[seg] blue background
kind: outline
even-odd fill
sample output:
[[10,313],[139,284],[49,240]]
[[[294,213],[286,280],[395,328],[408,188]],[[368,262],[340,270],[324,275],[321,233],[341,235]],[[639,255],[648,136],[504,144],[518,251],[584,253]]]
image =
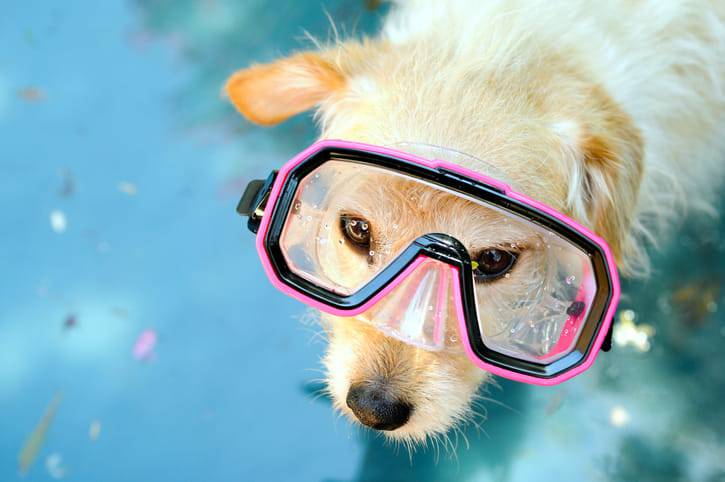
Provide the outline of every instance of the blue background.
[[[634,309],[638,322],[656,327],[648,352],[618,345],[583,376],[554,388],[537,388],[504,381],[486,391],[480,431],[468,426],[467,440],[452,438],[457,450],[421,448],[412,456],[338,417],[320,391],[320,359],[324,346],[303,307],[271,288],[253,249],[253,239],[233,211],[245,182],[265,175],[316,138],[310,117],[301,116],[271,130],[248,125],[219,94],[225,77],[253,61],[266,61],[307,45],[304,30],[326,39],[331,30],[325,11],[346,33],[374,32],[385,9],[363,0],[296,1],[288,0],[67,1],[4,2],[0,19],[0,442],[0,481],[19,480],[17,456],[56,392],[64,396],[41,452],[24,480],[54,481],[47,457],[59,454],[68,481],[392,480],[550,480],[725,481],[725,307],[721,287],[725,271],[725,229],[717,219],[691,216],[689,223],[672,227],[676,237],[655,256],[655,275],[648,281],[626,283],[622,309]],[[138,335],[149,328],[159,333],[154,359],[145,363],[130,354]],[[67,230],[52,230],[49,217],[55,209],[66,215]],[[97,440],[89,438],[89,427],[95,420],[103,427]],[[138,191],[130,196],[118,184],[131,183]],[[625,422],[613,424],[612,413],[626,413]],[[63,323],[72,314],[78,322],[68,330]],[[716,205],[725,209],[725,196]]]

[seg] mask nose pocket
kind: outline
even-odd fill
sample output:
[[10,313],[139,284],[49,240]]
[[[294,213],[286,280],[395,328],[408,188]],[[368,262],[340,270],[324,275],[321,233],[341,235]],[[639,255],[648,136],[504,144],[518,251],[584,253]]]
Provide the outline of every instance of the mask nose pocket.
[[430,258],[420,257],[398,278],[398,282],[374,305],[360,316],[384,333],[399,340],[420,348],[436,351],[444,348],[446,327],[457,327],[453,290],[453,283],[458,282],[456,268],[442,262]]

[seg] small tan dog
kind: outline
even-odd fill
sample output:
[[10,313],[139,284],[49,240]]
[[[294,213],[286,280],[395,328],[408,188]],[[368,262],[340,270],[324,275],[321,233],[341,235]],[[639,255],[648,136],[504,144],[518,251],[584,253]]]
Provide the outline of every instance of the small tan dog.
[[[493,168],[520,191],[578,220],[605,238],[612,248],[623,275],[646,274],[648,266],[644,244],[656,244],[673,217],[689,206],[704,206],[718,186],[725,166],[725,3],[721,0],[586,0],[575,2],[568,0],[413,0],[396,2],[378,38],[344,42],[239,71],[230,78],[225,89],[237,109],[252,122],[270,126],[316,106],[324,137],[385,145],[411,142],[442,146],[472,155],[460,162],[486,175]],[[478,387],[488,376],[459,352],[427,352],[387,337],[359,318],[323,316],[330,342],[325,362],[330,392],[337,408],[403,442],[422,442],[468,418]],[[362,383],[373,384],[411,408],[395,420],[369,420],[350,408],[349,389]],[[410,229],[432,230],[418,226],[429,206],[420,205],[421,217],[407,220]],[[465,216],[455,221],[465,229]]]

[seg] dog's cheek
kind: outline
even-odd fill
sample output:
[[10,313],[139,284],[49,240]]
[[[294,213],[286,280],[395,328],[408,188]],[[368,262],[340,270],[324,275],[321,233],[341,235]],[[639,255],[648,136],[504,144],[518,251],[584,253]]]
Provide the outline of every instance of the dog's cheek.
[[433,360],[423,356],[417,369],[421,376],[413,399],[415,410],[408,424],[401,429],[399,434],[393,436],[408,437],[422,441],[429,435],[446,432],[452,427],[471,418],[473,413],[472,402],[480,385],[485,382],[489,375],[471,363],[464,354],[455,355],[445,354],[431,354]]

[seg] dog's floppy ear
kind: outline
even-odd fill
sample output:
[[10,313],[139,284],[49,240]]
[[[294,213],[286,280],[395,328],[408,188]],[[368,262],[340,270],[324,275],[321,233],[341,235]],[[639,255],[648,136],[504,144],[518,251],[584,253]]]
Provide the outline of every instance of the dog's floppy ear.
[[581,123],[576,149],[576,159],[569,183],[568,204],[575,217],[583,221],[608,242],[621,271],[627,275],[646,269],[647,259],[636,238],[641,228],[636,217],[637,201],[642,178],[644,149],[641,135],[631,118],[602,91],[597,91],[593,94],[596,99],[595,115]]
[[240,113],[252,122],[262,125],[273,125],[279,123],[296,114],[308,110],[345,86],[344,76],[334,64],[324,58],[323,54],[307,52],[294,55],[269,64],[257,65],[236,72],[227,81],[225,91]]

